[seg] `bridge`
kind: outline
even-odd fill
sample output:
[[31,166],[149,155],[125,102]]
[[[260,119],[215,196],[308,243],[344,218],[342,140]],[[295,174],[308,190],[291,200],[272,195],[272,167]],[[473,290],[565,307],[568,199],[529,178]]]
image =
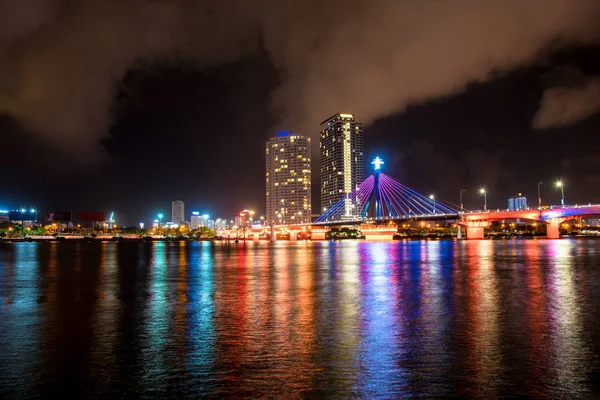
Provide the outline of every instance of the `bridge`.
[[543,207],[539,209],[507,210],[489,210],[461,213],[458,219],[458,224],[466,228],[468,239],[484,239],[484,228],[489,227],[493,221],[512,219],[541,222],[547,224],[547,237],[553,239],[559,238],[559,230],[560,224],[567,220],[582,217],[596,216],[600,215],[600,205],[590,205],[556,206]]
[[[375,171],[342,199],[320,215],[313,223],[281,226],[272,225],[270,235],[274,239],[277,231],[289,234],[291,241],[295,239],[296,233],[310,230],[316,239],[324,239],[326,231],[331,227],[345,225],[360,225],[362,230],[373,236],[377,235],[391,237],[400,223],[408,221],[433,221],[454,220],[458,227],[458,238],[461,238],[461,228],[465,228],[467,239],[484,239],[484,229],[490,226],[492,222],[503,220],[520,220],[541,222],[547,225],[547,238],[559,238],[559,227],[562,222],[579,217],[600,215],[600,205],[549,206],[538,209],[503,210],[466,210],[450,202],[437,198],[433,195],[426,196],[406,186],[381,172],[382,160],[378,157],[372,162]],[[256,238],[261,232],[265,233],[266,228],[248,229],[248,233]]]

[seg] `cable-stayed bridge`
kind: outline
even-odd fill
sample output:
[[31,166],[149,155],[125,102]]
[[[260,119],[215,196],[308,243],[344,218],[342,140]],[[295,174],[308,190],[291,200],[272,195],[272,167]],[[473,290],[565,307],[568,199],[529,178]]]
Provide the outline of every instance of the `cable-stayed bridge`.
[[356,188],[342,199],[327,210],[315,220],[314,224],[354,223],[372,220],[401,220],[414,218],[427,219],[443,219],[458,218],[459,208],[447,202],[438,200],[432,195],[426,196],[404,185],[385,174],[381,173],[380,166],[383,162],[377,157],[374,162],[375,172],[366,179]]
[[431,196],[426,196],[402,184],[385,174],[379,174],[370,176],[354,190],[316,219],[315,223],[347,222],[354,221],[402,219],[436,217],[458,217],[458,209]]

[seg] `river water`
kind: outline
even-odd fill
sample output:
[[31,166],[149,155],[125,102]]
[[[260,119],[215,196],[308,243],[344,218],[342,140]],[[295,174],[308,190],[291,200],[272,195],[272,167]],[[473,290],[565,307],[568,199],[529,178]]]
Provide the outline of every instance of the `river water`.
[[8,243],[0,245],[0,398],[176,397],[181,398],[221,397],[318,398],[396,398],[408,396],[494,397],[510,395],[543,398],[600,398],[600,283],[600,240],[553,240],[348,242],[201,243]]

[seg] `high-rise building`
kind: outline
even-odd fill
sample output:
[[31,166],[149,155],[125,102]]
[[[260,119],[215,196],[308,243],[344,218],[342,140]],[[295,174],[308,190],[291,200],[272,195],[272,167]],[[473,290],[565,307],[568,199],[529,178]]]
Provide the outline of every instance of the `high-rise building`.
[[362,123],[356,121],[353,114],[338,113],[327,119],[321,123],[320,144],[321,212],[325,211],[338,202],[346,197],[345,216],[353,216],[355,199],[350,199],[347,195],[359,186],[364,178],[363,153],[363,134]]
[[281,132],[266,143],[266,220],[268,224],[283,224],[306,223],[311,221],[311,160],[310,139],[290,132]]
[[172,218],[171,222],[172,222],[179,225],[181,224],[185,221],[184,214],[184,202],[179,200],[177,200],[172,202]]

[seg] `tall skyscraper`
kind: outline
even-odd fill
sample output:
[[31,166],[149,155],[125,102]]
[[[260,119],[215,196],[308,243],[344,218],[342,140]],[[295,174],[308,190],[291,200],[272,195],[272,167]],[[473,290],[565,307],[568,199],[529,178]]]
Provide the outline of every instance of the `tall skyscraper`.
[[184,202],[179,200],[177,200],[172,202],[172,222],[179,225],[183,223],[185,221],[184,216]]
[[310,139],[290,132],[281,132],[266,143],[266,223],[285,224],[306,223],[311,221],[311,158]]
[[338,113],[327,119],[321,123],[320,143],[321,208],[318,212],[322,213],[342,199],[346,198],[345,216],[353,216],[355,199],[350,199],[347,195],[355,189],[364,179],[363,152],[363,136],[362,123],[356,121],[353,114]]

